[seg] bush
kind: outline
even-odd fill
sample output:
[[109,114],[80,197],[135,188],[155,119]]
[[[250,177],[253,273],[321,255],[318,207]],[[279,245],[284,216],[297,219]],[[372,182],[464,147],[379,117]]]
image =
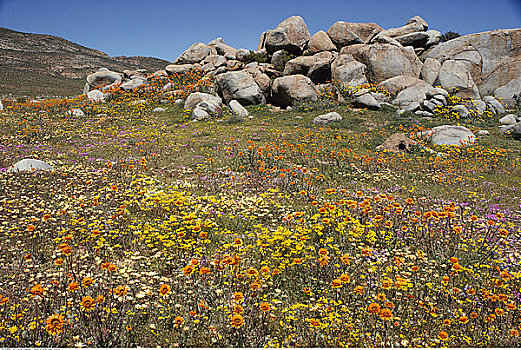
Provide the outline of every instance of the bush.
[[263,63],[267,63],[268,61],[268,57],[266,53],[260,53],[250,50],[249,54],[245,57],[244,62],[246,64],[254,62]]
[[449,31],[445,33],[441,36],[441,42],[445,42],[459,37],[461,36],[460,34],[455,32]]
[[279,56],[274,64],[275,65],[275,69],[279,71],[284,71],[284,70],[286,63],[292,59],[296,58],[296,56],[284,50],[283,49],[283,53]]

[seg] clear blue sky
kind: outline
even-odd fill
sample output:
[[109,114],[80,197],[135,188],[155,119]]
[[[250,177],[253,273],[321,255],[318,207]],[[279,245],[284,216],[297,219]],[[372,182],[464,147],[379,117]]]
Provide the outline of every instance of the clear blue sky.
[[112,56],[125,55],[152,56],[172,61],[194,42],[207,42],[219,36],[223,37],[226,43],[236,48],[256,49],[260,33],[267,29],[271,29],[287,17],[298,15],[303,17],[312,35],[319,30],[326,30],[335,22],[339,20],[350,22],[374,22],[385,28],[401,26],[411,17],[419,15],[427,21],[429,28],[445,32],[451,30],[462,35],[496,29],[521,28],[521,0],[403,0],[399,1],[355,0],[254,0],[211,1],[195,0],[146,0],[0,0],[0,25],[17,31],[56,35],[85,46],[101,50]]

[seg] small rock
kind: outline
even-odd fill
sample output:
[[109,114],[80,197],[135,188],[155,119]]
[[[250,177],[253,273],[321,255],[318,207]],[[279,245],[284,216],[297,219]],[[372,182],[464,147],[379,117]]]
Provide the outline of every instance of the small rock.
[[228,106],[230,110],[232,113],[233,114],[240,118],[245,118],[249,116],[249,114],[247,110],[237,101],[235,100],[231,100]]
[[371,94],[367,93],[362,95],[354,97],[351,102],[352,102],[353,106],[360,108],[366,108],[374,110],[377,110],[381,108],[379,103]]
[[483,101],[490,107],[492,107],[495,111],[496,114],[504,113],[506,111],[505,110],[502,104],[493,97],[491,96],[485,96],[484,98],[483,96]]
[[513,138],[517,140],[521,140],[521,122],[511,125],[509,125],[501,126],[500,129],[502,133],[512,137]]
[[415,111],[414,114],[415,114],[422,117],[430,118],[434,116],[434,114],[426,111]]
[[219,104],[215,103],[211,101],[200,101],[195,107],[195,109],[201,109],[205,111],[209,116],[216,118],[218,118],[222,116],[222,110]]
[[490,132],[487,130],[480,130],[476,133],[478,133],[478,135],[486,136],[490,135]]
[[164,108],[158,107],[152,110],[154,111],[151,112],[157,112],[159,113],[164,112],[167,110]]
[[415,144],[415,142],[407,137],[402,133],[396,133],[387,138],[382,145],[375,148],[381,150],[385,150],[398,153],[405,152],[410,150],[411,145]]
[[76,116],[80,117],[85,116],[84,112],[80,109],[72,109],[70,110],[65,114],[69,115]]
[[87,97],[90,101],[95,102],[104,102],[106,96],[101,91],[97,90],[92,90],[87,93]]
[[470,114],[466,106],[462,105],[456,105],[452,107],[452,110],[456,112],[460,115],[461,118],[465,118],[469,117]]
[[210,118],[210,115],[204,110],[200,108],[194,108],[192,112],[192,118],[195,120],[202,120]]
[[499,119],[499,122],[502,124],[512,125],[517,123],[518,122],[517,118],[518,119],[517,115],[513,114],[509,114]]
[[[439,101],[443,106],[445,106],[447,105],[447,101],[446,99],[443,95],[439,94],[433,96],[433,100]],[[437,102],[430,100],[434,103],[436,103]]]

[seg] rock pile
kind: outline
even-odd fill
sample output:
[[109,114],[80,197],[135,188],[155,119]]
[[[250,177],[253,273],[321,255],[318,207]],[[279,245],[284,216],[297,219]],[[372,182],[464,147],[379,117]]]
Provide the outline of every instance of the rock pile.
[[[454,112],[464,118],[470,115],[481,114],[487,110],[494,114],[504,112],[503,106],[492,94],[503,99],[509,105],[514,104],[514,95],[521,93],[521,29],[498,30],[464,36],[441,43],[440,31],[430,30],[425,20],[416,15],[400,27],[385,29],[374,23],[354,23],[337,21],[327,31],[322,30],[312,35],[302,17],[294,16],[283,21],[276,27],[261,34],[256,52],[236,48],[227,45],[221,37],[207,43],[195,43],[162,71],[155,72],[152,76],[178,74],[197,69],[204,71],[207,78],[215,78],[219,95],[227,105],[233,100],[242,105],[271,103],[280,107],[287,107],[303,102],[316,100],[319,87],[330,81],[352,87],[367,83],[378,84],[397,94],[392,102],[367,90],[353,95],[352,103],[359,107],[377,109],[384,103],[391,103],[399,108],[425,117],[434,116],[436,107],[447,105],[448,92],[455,92],[457,96],[468,99],[470,104],[454,106]],[[143,71],[127,71],[119,73],[101,69],[87,77],[84,93],[91,93],[90,98],[102,101],[104,92],[115,86],[125,90],[135,90],[148,81]],[[165,94],[171,94],[176,87],[171,84],[163,87]],[[216,113],[211,107],[200,108],[210,115]],[[93,87],[98,87],[99,93],[92,94]]]

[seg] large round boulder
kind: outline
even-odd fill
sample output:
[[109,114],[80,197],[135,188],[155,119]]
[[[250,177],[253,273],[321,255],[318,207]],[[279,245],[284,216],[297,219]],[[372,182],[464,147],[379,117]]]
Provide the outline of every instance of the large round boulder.
[[252,77],[252,76],[245,71],[236,71],[225,73],[216,76],[216,80],[220,94],[221,94],[226,102],[227,103],[232,100],[237,100],[242,105],[248,105],[265,104],[266,100],[261,90]]
[[297,74],[299,75],[294,75],[282,77],[275,79],[272,86],[272,100],[275,105],[286,107],[298,103],[309,101],[317,101],[318,97],[317,90],[311,79],[303,75]]
[[278,50],[285,50],[294,54],[300,54],[310,39],[311,36],[304,20],[299,16],[292,16],[279,24],[275,29],[267,31],[264,43],[266,49],[269,54],[271,54]]
[[312,36],[308,43],[308,48],[309,52],[313,54],[324,51],[331,51],[336,50],[336,47],[330,38],[327,33],[321,30]]

